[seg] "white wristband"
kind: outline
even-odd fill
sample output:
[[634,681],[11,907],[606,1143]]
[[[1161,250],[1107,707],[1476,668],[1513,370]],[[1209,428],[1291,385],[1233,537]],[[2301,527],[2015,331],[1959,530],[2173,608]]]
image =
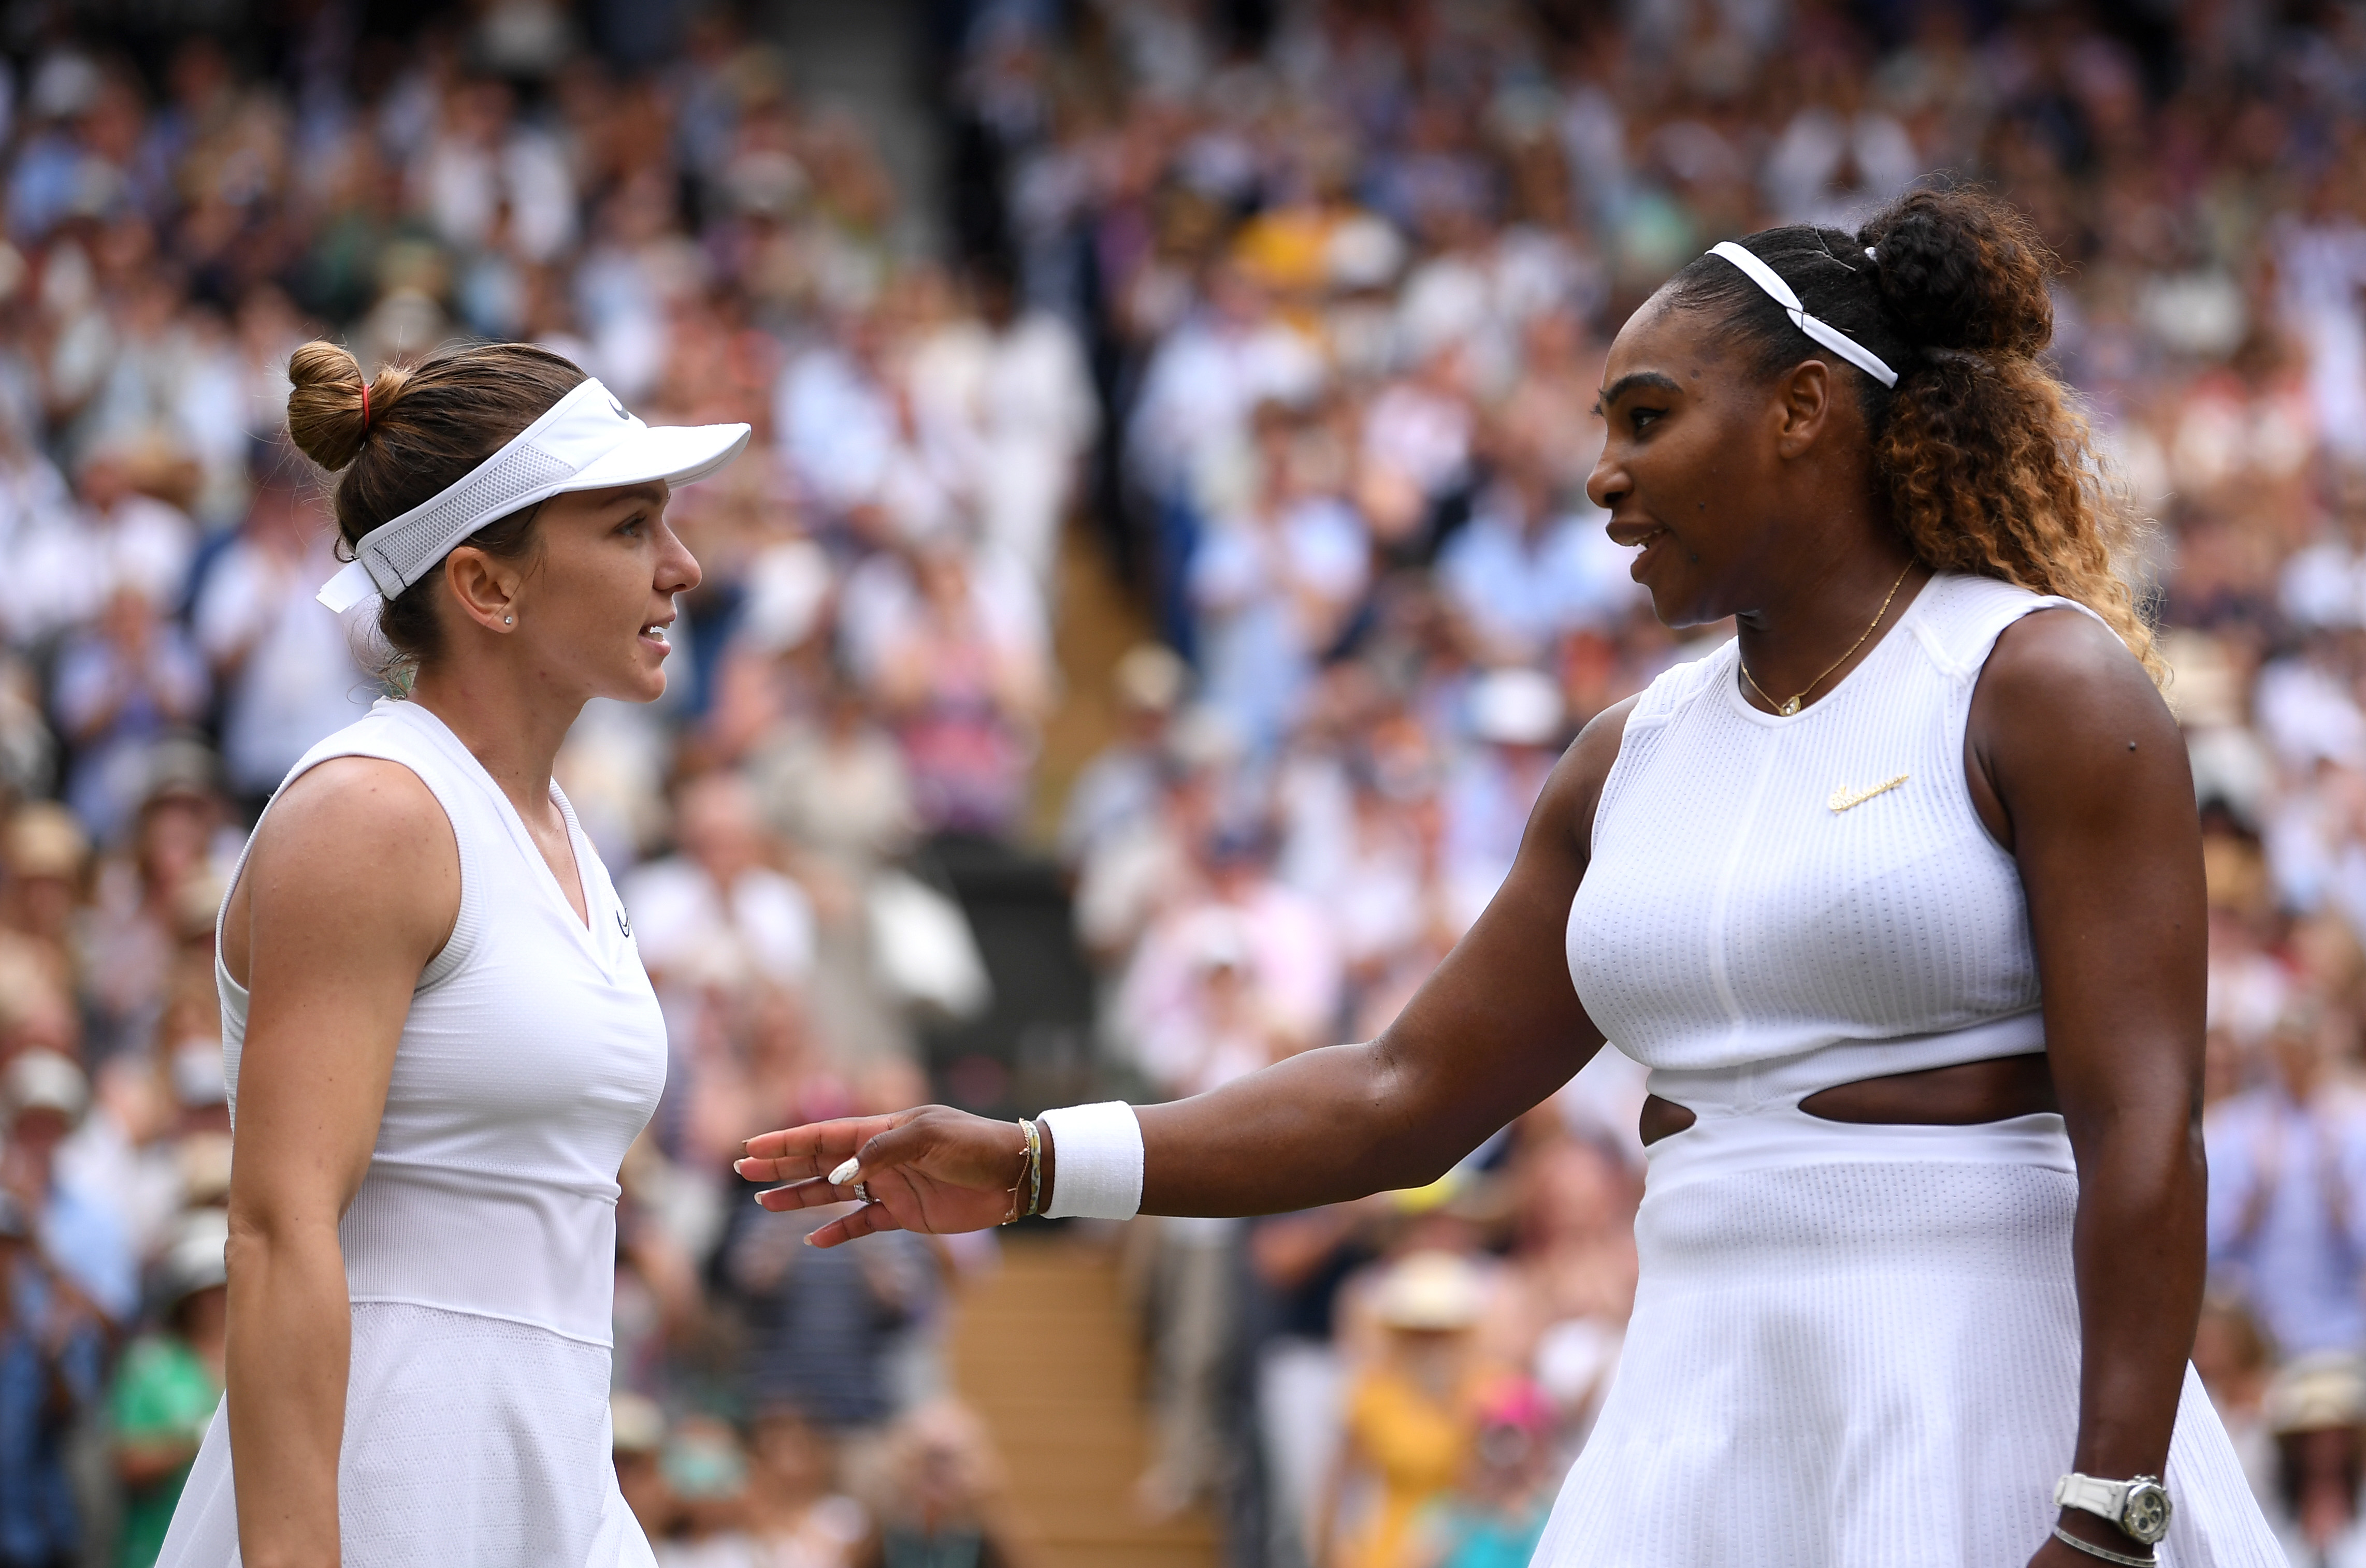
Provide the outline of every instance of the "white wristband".
[[1053,1194],[1045,1212],[1051,1217],[1130,1219],[1139,1213],[1143,1190],[1144,1140],[1132,1106],[1122,1101],[1043,1111],[1038,1121],[1051,1133],[1054,1165]]

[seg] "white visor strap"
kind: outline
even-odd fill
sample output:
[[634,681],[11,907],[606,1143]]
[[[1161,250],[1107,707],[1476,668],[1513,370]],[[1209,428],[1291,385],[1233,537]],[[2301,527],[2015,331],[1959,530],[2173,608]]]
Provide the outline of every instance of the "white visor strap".
[[1707,253],[1719,256],[1735,265],[1780,305],[1805,334],[1888,387],[1895,387],[1898,375],[1886,362],[1832,325],[1805,311],[1802,302],[1788,284],[1766,263],[1738,242],[1729,241],[1714,245]]
[[491,455],[433,498],[367,533],[355,544],[355,560],[328,581],[316,597],[332,610],[342,613],[375,595],[390,599],[434,570],[452,549],[491,522],[564,492],[662,479],[679,484],[711,473],[736,455],[749,439],[747,424],[651,428],[632,414],[596,379],[585,379]]

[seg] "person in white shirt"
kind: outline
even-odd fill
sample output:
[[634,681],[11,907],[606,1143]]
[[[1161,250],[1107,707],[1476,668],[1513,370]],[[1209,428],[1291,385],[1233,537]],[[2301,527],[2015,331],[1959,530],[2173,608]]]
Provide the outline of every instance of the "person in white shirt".
[[220,739],[226,781],[234,794],[258,805],[313,744],[366,713],[379,687],[354,656],[347,627],[315,603],[312,589],[335,566],[318,516],[287,474],[267,473],[259,478],[242,534],[215,558],[197,588],[190,619],[195,638],[226,698]]

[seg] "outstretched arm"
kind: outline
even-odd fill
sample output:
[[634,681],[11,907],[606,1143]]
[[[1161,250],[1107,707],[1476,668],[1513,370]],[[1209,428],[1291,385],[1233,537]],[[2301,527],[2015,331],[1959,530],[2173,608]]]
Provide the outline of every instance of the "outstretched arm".
[[[1595,804],[1618,747],[1630,703],[1620,703],[1592,722],[1556,767],[1531,818],[1514,868],[1484,913],[1389,1028],[1373,1042],[1309,1051],[1205,1094],[1138,1111],[1144,1146],[1143,1211],[1154,1214],[1236,1215],[1301,1209],[1432,1181],[1495,1130],[1552,1092],[1590,1058],[1603,1041],[1574,995],[1562,943],[1571,902],[1584,870]],[[940,1106],[880,1117],[856,1118],[766,1134],[750,1140],[738,1169],[748,1181],[787,1182],[757,1199],[777,1211],[843,1202],[854,1194],[825,1178],[855,1155],[873,1202],[816,1231],[811,1240],[823,1247],[879,1229],[963,1230],[998,1223],[1024,1157],[1020,1129]],[[1057,1179],[1057,1148],[1046,1159],[1047,1200]]]
[[[1981,677],[1967,737],[1976,798],[1987,791],[2023,878],[2041,982],[2047,1056],[2079,1171],[2074,1259],[2083,1339],[2079,1439],[2069,1466],[2101,1479],[2162,1474],[2203,1288],[2205,1177],[2200,1122],[2206,943],[2199,827],[2186,750],[2173,720],[2145,673],[2108,631],[2083,614],[2062,610],[2034,614],[2006,630]],[[2142,1549],[2091,1514],[2066,1509],[2062,1528],[2110,1549],[2142,1555]],[[2067,1548],[2047,1542],[2040,1561],[2074,1561]]]

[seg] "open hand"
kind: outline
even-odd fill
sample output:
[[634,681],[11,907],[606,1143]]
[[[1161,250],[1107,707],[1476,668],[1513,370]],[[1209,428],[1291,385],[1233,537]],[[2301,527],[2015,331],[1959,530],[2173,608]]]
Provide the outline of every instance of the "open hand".
[[[1011,1212],[1011,1193],[1025,1170],[1025,1137],[1016,1123],[993,1121],[944,1106],[926,1106],[880,1116],[846,1118],[759,1135],[747,1142],[734,1170],[747,1182],[786,1182],[756,1194],[756,1203],[777,1213],[855,1201],[854,1182],[862,1182],[870,1198],[862,1206],[817,1228],[806,1240],[826,1248],[860,1236],[896,1228],[933,1235],[976,1230],[999,1225]],[[851,1158],[859,1169],[834,1185],[828,1178]]]

